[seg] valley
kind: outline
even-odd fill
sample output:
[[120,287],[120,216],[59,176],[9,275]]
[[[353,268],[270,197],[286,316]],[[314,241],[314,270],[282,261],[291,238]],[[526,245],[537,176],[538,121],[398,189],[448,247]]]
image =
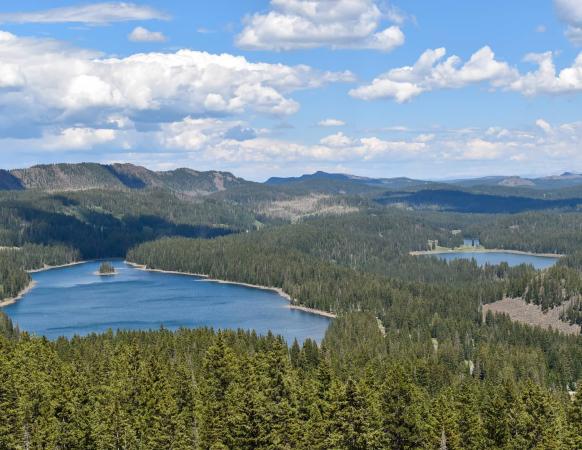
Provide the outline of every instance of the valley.
[[0,0],[0,450],[582,450],[582,0],[505,1],[303,0],[204,1],[148,0]]
[[[184,190],[152,181],[171,177],[124,165],[124,170],[149,181],[77,189],[96,174],[95,165],[61,168],[75,180],[55,181],[53,169],[25,171],[30,188],[0,191],[0,284],[6,301],[0,313],[0,343],[11,356],[0,359],[8,381],[23,376],[21,370],[47,377],[47,369],[26,368],[42,356],[25,356],[31,347],[36,355],[51,355],[50,377],[43,382],[46,389],[55,393],[54,404],[60,404],[60,389],[73,389],[81,395],[71,406],[78,415],[102,401],[91,391],[135,384],[142,399],[155,381],[133,381],[124,368],[132,361],[164,384],[159,387],[176,412],[168,420],[189,443],[196,439],[177,420],[190,414],[208,417],[203,405],[211,398],[206,382],[228,373],[228,385],[248,392],[249,401],[237,395],[219,403],[238,410],[245,404],[257,415],[263,407],[283,409],[286,434],[296,425],[309,429],[305,448],[322,439],[316,436],[322,419],[301,412],[301,404],[319,405],[328,417],[350,390],[367,402],[359,407],[374,427],[398,408],[423,409],[409,436],[395,429],[390,436],[439,442],[445,432],[478,433],[485,442],[513,442],[496,437],[492,431],[497,417],[518,414],[525,425],[531,418],[527,402],[531,395],[552,411],[550,430],[569,412],[569,392],[576,389],[582,376],[582,306],[579,300],[582,289],[582,217],[571,201],[540,210],[536,205],[542,188],[503,186],[499,189],[519,189],[519,196],[536,200],[510,213],[494,205],[491,212],[455,210],[446,202],[439,206],[438,184],[433,204],[392,204],[383,200],[404,188],[414,195],[431,183],[416,180],[370,181],[361,177],[317,175],[252,184],[234,176],[235,183],[194,190],[192,180]],[[482,429],[446,421],[437,405],[447,405],[445,410],[488,424]],[[82,388],[58,384],[64,370],[85,381]],[[289,390],[281,397],[263,398],[264,383]],[[400,388],[416,400],[381,403]],[[455,186],[455,190],[476,195],[492,186]],[[102,258],[112,263],[113,276],[98,276]],[[123,408],[130,417],[142,413],[129,402]],[[494,402],[507,394],[516,400],[502,406]],[[97,371],[110,366],[117,369],[102,379]],[[574,198],[549,189],[544,196]],[[93,428],[107,420],[93,413]],[[470,390],[473,403],[459,402]],[[426,416],[437,428],[424,427]],[[563,418],[566,430],[571,430],[572,423]],[[183,381],[194,376],[196,385]],[[160,429],[155,436],[168,436]]]

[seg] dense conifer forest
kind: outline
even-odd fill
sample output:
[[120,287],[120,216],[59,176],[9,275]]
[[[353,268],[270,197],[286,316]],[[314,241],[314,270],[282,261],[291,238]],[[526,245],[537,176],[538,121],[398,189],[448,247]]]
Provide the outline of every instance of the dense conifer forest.
[[[535,448],[576,449],[582,447],[582,396],[574,393],[582,387],[582,338],[513,322],[505,315],[482,314],[482,305],[508,297],[522,297],[546,310],[569,301],[562,319],[580,324],[581,216],[578,212],[527,212],[516,214],[467,214],[381,206],[372,199],[378,192],[359,187],[338,195],[334,184],[313,194],[306,185],[268,189],[251,185],[194,198],[161,189],[59,192],[21,191],[0,194],[0,281],[3,298],[15,297],[30,281],[29,270],[103,256],[126,256],[127,260],[152,268],[204,274],[214,278],[282,288],[299,304],[336,313],[322,343],[287,344],[279,337],[238,330],[121,331],[53,341],[28,335],[0,313],[0,448],[56,448],[81,449],[131,448],[270,449],[408,449],[412,448],[485,449]],[[478,266],[475,261],[446,262],[431,256],[413,256],[409,252],[429,250],[429,240],[450,248],[461,245],[464,236],[477,237],[485,247],[567,254],[554,267],[540,272],[529,266]],[[295,209],[291,216],[277,213],[290,205]]]
[[581,440],[582,395],[572,402],[566,394],[545,388],[533,379],[517,383],[500,372],[501,381],[451,375],[445,363],[429,357],[421,365],[411,357],[394,357],[387,340],[379,334],[372,317],[359,314],[333,323],[321,347],[310,341],[289,347],[276,336],[258,337],[252,333],[231,331],[216,333],[209,329],[145,332],[120,332],[52,342],[23,334],[0,339],[0,447],[5,448],[62,448],[97,449],[114,448],[237,449],[276,448],[320,449],[443,448],[459,449],[520,448],[579,448]]

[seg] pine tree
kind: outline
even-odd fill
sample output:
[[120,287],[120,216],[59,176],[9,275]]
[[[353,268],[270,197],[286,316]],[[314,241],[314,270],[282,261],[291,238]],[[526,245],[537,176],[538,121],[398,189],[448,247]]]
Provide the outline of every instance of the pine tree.
[[196,447],[196,427],[194,409],[195,401],[194,380],[194,376],[191,370],[183,363],[179,363],[172,369],[174,375],[171,380],[174,385],[173,389],[176,396],[177,408],[178,412],[174,420],[175,424],[174,449],[181,450],[191,449]]
[[463,383],[460,387],[460,391],[457,397],[457,402],[459,410],[459,424],[461,435],[461,441],[464,448],[475,450],[483,450],[487,448],[484,426],[479,407],[481,402],[479,396],[480,392],[478,386],[474,383],[470,381]]
[[296,395],[294,391],[294,383],[291,378],[289,357],[284,342],[279,338],[275,338],[263,358],[258,358],[259,371],[258,376],[259,388],[264,394],[264,403],[260,408],[260,414],[262,418],[260,426],[263,445],[270,449],[291,448],[294,444],[300,431],[297,417],[296,400]]
[[15,382],[13,379],[13,371],[10,366],[9,362],[12,356],[9,342],[0,335],[0,448],[5,449],[17,448],[18,441],[17,436],[19,431],[18,410],[18,400]]
[[373,418],[374,414],[366,400],[352,379],[348,379],[345,386],[338,383],[333,383],[331,391],[328,430],[328,437],[326,441],[327,448],[357,450],[374,449],[382,447],[380,435],[375,427]]
[[18,401],[18,411],[19,443],[20,447],[37,448],[55,448],[57,444],[59,435],[59,423],[56,417],[56,411],[58,403],[56,384],[62,378],[60,361],[45,339],[28,339],[17,346],[14,352],[11,361],[14,377],[12,381],[16,389],[16,394]]
[[147,448],[173,448],[176,434],[176,418],[178,414],[178,409],[174,387],[170,380],[173,369],[166,364],[162,365],[155,356],[150,356],[142,360],[138,370],[137,381],[138,388],[136,409],[135,414],[139,442]]
[[582,448],[582,382],[578,382],[578,388],[573,401],[568,411],[569,437],[570,446],[577,449]]
[[301,349],[297,340],[298,339],[294,339],[293,343],[289,352],[290,356],[290,360],[293,367],[296,368],[300,366],[300,361]]
[[396,367],[388,373],[385,381],[380,388],[379,396],[381,423],[381,427],[384,438],[385,446],[396,449],[405,449],[414,448],[421,445],[424,439],[425,429],[425,419],[428,409],[426,405],[427,399],[423,392],[407,378],[402,368]]
[[526,381],[522,395],[523,411],[518,420],[518,432],[513,442],[514,447],[527,448],[559,449],[563,448],[562,442],[566,433],[564,418],[561,413],[557,408],[553,399],[537,385],[530,381]]
[[228,422],[233,408],[229,401],[229,393],[233,388],[239,376],[236,358],[232,350],[226,346],[223,335],[219,334],[214,344],[207,351],[202,366],[202,370],[199,378],[196,399],[196,415],[198,426],[198,446],[202,448],[210,448],[223,445],[232,449],[233,437]]
[[518,420],[522,412],[522,408],[521,399],[519,398],[514,385],[508,382],[504,382],[501,386],[489,386],[489,391],[485,397],[485,403],[483,409],[484,423],[486,434],[488,448],[508,448],[511,438],[517,434],[516,428]]
[[448,450],[455,450],[463,448],[462,443],[462,438],[459,423],[460,418],[458,408],[451,389],[444,389],[433,401],[431,407],[429,419],[430,428],[426,438],[429,445],[438,446],[444,441]]
[[136,346],[122,345],[114,349],[106,347],[104,352],[108,356],[102,360],[102,366],[96,368],[99,375],[90,393],[92,402],[94,406],[90,413],[92,436],[96,449],[123,448],[130,448],[137,445],[137,440],[134,410],[137,403],[137,385],[135,377],[138,371],[141,355]]

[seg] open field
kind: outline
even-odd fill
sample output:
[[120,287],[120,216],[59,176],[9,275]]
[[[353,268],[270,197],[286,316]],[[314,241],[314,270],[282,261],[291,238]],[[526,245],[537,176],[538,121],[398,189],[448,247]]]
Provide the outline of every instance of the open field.
[[268,217],[292,221],[293,222],[297,221],[304,217],[315,215],[339,215],[357,212],[358,208],[351,206],[328,195],[316,194],[307,195],[288,200],[278,200],[263,204],[258,208],[258,212]]
[[560,320],[560,313],[569,306],[570,302],[565,302],[560,306],[552,309],[544,313],[540,306],[530,303],[526,303],[522,298],[506,298],[502,300],[482,306],[484,317],[488,311],[492,311],[493,313],[506,314],[514,321],[523,323],[534,326],[539,326],[545,329],[551,328],[567,334],[572,334],[579,335],[582,328],[578,325],[571,325],[568,323]]

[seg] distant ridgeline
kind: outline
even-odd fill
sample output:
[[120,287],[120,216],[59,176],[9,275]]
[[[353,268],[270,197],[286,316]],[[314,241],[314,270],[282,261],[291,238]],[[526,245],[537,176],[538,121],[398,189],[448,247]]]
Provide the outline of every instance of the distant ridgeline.
[[468,192],[459,190],[431,189],[412,192],[401,191],[397,192],[388,192],[374,200],[386,205],[400,204],[404,203],[422,209],[434,209],[467,213],[515,213],[529,211],[554,209],[575,210],[582,208],[582,190],[579,197],[556,199],[547,199],[531,197],[510,195],[497,195]]
[[[514,213],[549,209],[576,210],[582,205],[582,175],[567,172],[559,176],[527,179],[518,177],[492,177],[438,182],[401,177],[389,178],[375,178],[320,172],[294,177],[271,177],[264,183],[256,183],[239,178],[228,172],[212,171],[198,171],[186,168],[164,171],[153,171],[146,168],[130,164],[113,164],[82,163],[41,165],[22,169],[0,170],[0,190],[16,191],[27,190],[50,192],[82,191],[95,189],[108,190],[144,190],[159,189],[190,197],[211,196],[216,193],[215,199],[228,200],[238,204],[244,203],[260,216],[269,202],[301,198],[303,209],[308,196],[316,195],[356,197],[360,200],[351,202],[361,206],[365,201],[377,205],[405,205],[420,209],[451,211],[470,213]],[[295,205],[278,205],[288,209]],[[316,211],[324,209],[324,205],[318,205]]]
[[94,163],[82,163],[78,164],[65,164],[39,165],[24,169],[17,169],[9,171],[0,170],[0,190],[15,190],[34,189],[48,191],[57,191],[99,189],[128,189],[163,188],[187,194],[203,195],[224,190],[233,186],[241,186],[250,183],[227,172],[210,171],[201,172],[185,168],[162,172],[155,172],[142,167],[129,164],[119,164],[105,165]]

